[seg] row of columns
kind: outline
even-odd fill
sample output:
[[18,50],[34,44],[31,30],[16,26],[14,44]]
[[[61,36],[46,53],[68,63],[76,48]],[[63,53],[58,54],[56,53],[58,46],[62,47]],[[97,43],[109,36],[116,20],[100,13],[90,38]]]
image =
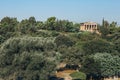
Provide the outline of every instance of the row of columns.
[[90,30],[97,29],[97,25],[85,25],[85,30]]

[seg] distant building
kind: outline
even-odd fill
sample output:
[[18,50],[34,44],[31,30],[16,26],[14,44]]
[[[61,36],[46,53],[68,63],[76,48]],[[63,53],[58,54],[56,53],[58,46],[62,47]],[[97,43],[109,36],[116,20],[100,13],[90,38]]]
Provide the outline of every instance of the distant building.
[[88,31],[93,33],[94,32],[99,33],[98,30],[98,28],[97,23],[93,22],[84,22],[86,23],[82,23],[81,22],[80,31]]

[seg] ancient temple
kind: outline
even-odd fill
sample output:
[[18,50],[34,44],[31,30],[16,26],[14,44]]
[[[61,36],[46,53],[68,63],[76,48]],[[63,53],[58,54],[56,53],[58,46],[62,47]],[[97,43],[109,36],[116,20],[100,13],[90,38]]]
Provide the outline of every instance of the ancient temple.
[[97,23],[93,22],[84,22],[86,23],[81,23],[80,30],[81,31],[85,31],[94,32],[98,33],[98,28]]

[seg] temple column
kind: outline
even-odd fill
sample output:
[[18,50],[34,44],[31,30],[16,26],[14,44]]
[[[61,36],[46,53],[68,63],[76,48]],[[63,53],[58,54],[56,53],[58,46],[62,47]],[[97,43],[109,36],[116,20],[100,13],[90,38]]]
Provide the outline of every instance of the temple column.
[[94,25],[92,25],[91,31],[93,31]]
[[93,25],[90,25],[89,30],[91,30],[91,26]]
[[87,31],[89,27],[89,26],[88,24],[87,27]]
[[87,27],[85,24],[85,31]]

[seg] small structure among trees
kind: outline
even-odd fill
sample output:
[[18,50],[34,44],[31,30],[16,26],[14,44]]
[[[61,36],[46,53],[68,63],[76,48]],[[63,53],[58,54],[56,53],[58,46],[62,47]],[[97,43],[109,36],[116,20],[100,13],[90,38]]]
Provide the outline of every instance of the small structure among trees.
[[97,23],[93,22],[84,22],[86,23],[81,23],[80,30],[83,31],[88,31],[93,33],[94,32],[99,33],[98,30],[98,28]]

